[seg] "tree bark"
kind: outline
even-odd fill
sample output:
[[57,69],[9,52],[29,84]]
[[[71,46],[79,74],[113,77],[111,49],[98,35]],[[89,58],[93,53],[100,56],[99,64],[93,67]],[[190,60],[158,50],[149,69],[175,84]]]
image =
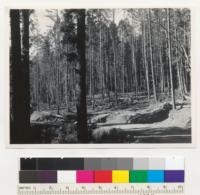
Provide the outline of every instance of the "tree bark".
[[78,139],[80,143],[86,143],[89,141],[87,123],[87,114],[86,95],[86,56],[85,58],[86,45],[85,40],[86,42],[85,23],[85,10],[83,9],[79,9],[81,10],[78,10],[77,32],[77,50],[78,54],[77,73],[77,83],[76,87],[77,91],[77,117]]
[[[118,102],[118,98],[117,87],[117,73],[116,58],[117,60],[116,55],[116,51],[115,44],[116,46],[115,41],[113,37],[113,56],[114,60],[113,58],[114,68],[114,81],[115,95],[115,102],[117,106]],[[113,8],[113,24],[115,24],[115,11]]]
[[[30,136],[30,104],[29,81],[29,10],[22,10],[22,43],[21,45],[20,16],[20,10],[10,10],[11,32],[11,53],[10,60],[11,64],[10,69],[10,75],[11,79],[10,86],[11,106],[10,119],[10,143],[29,143],[30,139],[29,134]],[[20,48],[22,44],[22,49]]]
[[121,39],[121,58],[122,72],[122,93],[124,97],[125,89],[125,71],[124,56],[124,36],[123,38],[124,34],[123,30],[122,28]]
[[22,37],[22,85],[23,91],[22,89],[23,95],[23,104],[21,105],[22,109],[21,112],[23,113],[24,117],[23,116],[24,124],[24,132],[27,137],[27,141],[29,141],[29,138],[30,132],[27,131],[30,131],[30,91],[29,72],[29,20],[30,10],[22,10],[22,21],[23,27],[22,25],[23,30]]
[[156,103],[157,101],[157,95],[156,88],[155,75],[153,61],[153,57],[152,42],[152,34],[151,19],[151,12],[149,8],[148,11],[148,23],[149,39],[150,55],[150,61],[151,67],[152,77],[153,85],[154,99]]
[[20,106],[18,102],[20,102],[20,97],[18,89],[20,89],[19,77],[20,78],[21,77],[19,68],[21,64],[21,48],[20,21],[20,14],[19,10],[11,10],[10,12],[11,40],[11,48],[10,63],[11,61],[10,70],[10,79],[11,77],[10,84],[10,94],[11,100],[10,98],[11,103],[10,112],[10,140],[11,144],[14,143],[20,142],[22,141],[20,136],[21,132],[20,123]]
[[[69,112],[69,107],[70,109],[69,104],[69,90],[70,92],[69,83],[69,66],[68,61],[66,58],[65,71],[65,99],[66,107],[66,111]],[[66,46],[66,51],[68,54],[68,44],[70,43],[67,43]]]
[[143,52],[144,58],[143,56],[144,60],[145,73],[146,79],[146,84],[147,90],[148,100],[150,99],[150,95],[149,82],[149,70],[147,62],[146,51],[146,32],[145,17],[143,12],[143,19],[142,28],[143,26],[142,30],[143,28],[142,34],[143,32]]
[[162,41],[161,34],[161,30],[160,26],[161,22],[160,9],[158,12],[158,42],[159,40],[158,47],[159,57],[160,69],[161,73],[160,71],[160,77],[161,93],[165,92],[164,91],[164,67],[162,57]]
[[168,62],[169,64],[170,78],[171,93],[172,103],[173,109],[176,109],[175,102],[174,88],[173,77],[172,62],[171,44],[170,28],[170,9],[167,9],[167,27],[168,41],[167,39],[168,43]]
[[60,80],[60,45],[59,24],[60,23],[58,14],[58,10],[56,10],[56,21],[57,19],[56,26],[56,32],[55,34],[56,38],[55,42],[56,41],[56,66],[57,82],[57,114],[60,114],[60,90],[61,92],[60,87],[61,89]]
[[135,38],[133,29],[132,28],[131,43],[132,57],[132,62],[134,71],[134,75],[135,87],[135,97],[137,97],[138,89],[138,85],[137,70],[137,66],[135,58],[135,45],[134,47],[135,42]]

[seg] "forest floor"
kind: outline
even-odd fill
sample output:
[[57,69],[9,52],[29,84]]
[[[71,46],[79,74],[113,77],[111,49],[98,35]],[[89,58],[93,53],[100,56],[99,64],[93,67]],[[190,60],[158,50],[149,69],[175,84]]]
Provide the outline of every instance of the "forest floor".
[[[184,100],[186,101],[178,100],[176,102],[176,110],[173,110],[169,99],[165,98],[157,104],[153,103],[153,99],[149,100],[145,97],[141,97],[134,100],[128,96],[119,99],[117,107],[111,99],[110,103],[106,98],[103,102],[101,97],[95,98],[95,109],[92,109],[92,105],[89,104],[88,109],[88,127],[90,134],[91,143],[191,143],[191,111],[190,100]],[[34,131],[38,132],[37,139],[35,139],[41,143],[78,143],[76,125],[76,113],[66,113],[64,108],[59,116],[53,111],[35,111],[31,116],[31,125]]]

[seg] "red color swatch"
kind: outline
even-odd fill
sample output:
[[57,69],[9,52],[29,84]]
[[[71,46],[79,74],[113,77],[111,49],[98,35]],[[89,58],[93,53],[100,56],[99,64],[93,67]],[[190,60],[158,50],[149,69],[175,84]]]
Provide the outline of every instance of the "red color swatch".
[[103,171],[99,170],[101,171],[95,171],[94,176],[94,182],[97,183],[112,183],[112,171]]

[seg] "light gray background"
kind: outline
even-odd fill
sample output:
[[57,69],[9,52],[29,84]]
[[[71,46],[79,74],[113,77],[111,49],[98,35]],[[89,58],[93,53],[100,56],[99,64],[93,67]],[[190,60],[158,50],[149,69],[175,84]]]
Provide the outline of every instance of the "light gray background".
[[[22,157],[76,157],[121,157],[152,157],[179,156],[185,156],[186,161],[186,195],[199,195],[200,173],[200,133],[199,135],[200,127],[200,103],[196,100],[200,100],[200,31],[200,0],[173,0],[171,1],[163,0],[103,0],[99,1],[95,0],[54,0],[9,0],[1,0],[0,3],[0,76],[0,194],[12,195],[16,195],[16,187],[18,182],[19,158]],[[194,138],[196,142],[196,147],[192,148],[181,148],[173,149],[175,148],[155,149],[6,149],[6,131],[8,131],[6,121],[6,115],[9,109],[7,104],[8,100],[8,94],[5,93],[8,91],[8,70],[5,64],[5,32],[4,25],[5,19],[4,14],[5,10],[5,6],[20,6],[25,8],[29,6],[45,7],[49,6],[54,7],[67,7],[71,8],[76,7],[125,7],[168,7],[181,6],[186,7],[190,6],[194,7],[195,13],[192,23],[193,24],[192,41],[193,46],[192,49],[193,54],[192,58],[193,96],[193,130],[195,134]]]

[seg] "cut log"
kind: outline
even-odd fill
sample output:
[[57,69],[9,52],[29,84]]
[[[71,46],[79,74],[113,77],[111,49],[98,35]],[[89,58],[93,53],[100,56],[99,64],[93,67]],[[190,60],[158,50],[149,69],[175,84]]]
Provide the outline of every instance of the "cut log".
[[168,103],[165,103],[162,107],[158,109],[151,112],[145,113],[139,113],[130,117],[128,123],[131,124],[149,124],[157,122],[160,122],[168,118],[169,112],[172,108],[172,105]]
[[44,111],[38,112],[40,111],[36,111],[32,113],[31,118],[30,117],[31,122],[56,122],[58,121],[63,122],[64,120],[63,116],[56,114],[51,113],[51,112]]

